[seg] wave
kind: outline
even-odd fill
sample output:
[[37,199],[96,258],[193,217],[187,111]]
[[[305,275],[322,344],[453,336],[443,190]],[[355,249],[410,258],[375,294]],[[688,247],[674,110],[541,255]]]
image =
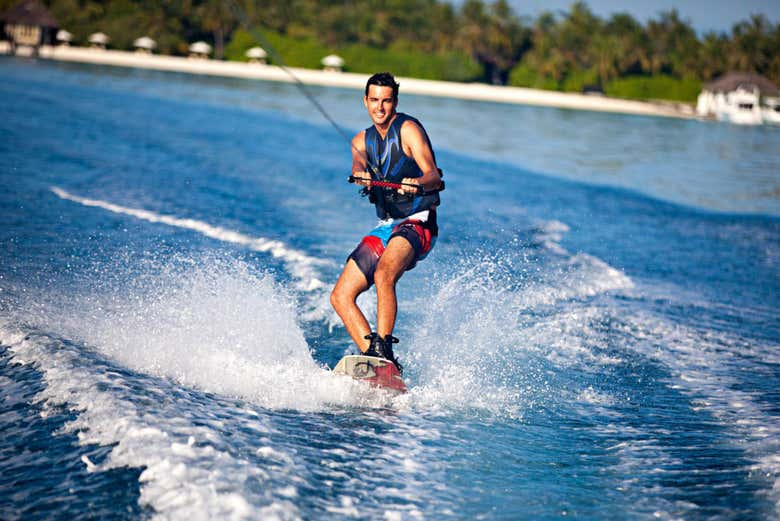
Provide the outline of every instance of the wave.
[[417,313],[418,323],[409,334],[413,346],[409,366],[418,368],[421,387],[412,390],[418,403],[430,407],[476,408],[500,416],[522,418],[527,410],[540,403],[550,406],[562,399],[547,376],[549,364],[576,365],[583,359],[606,364],[616,364],[621,361],[592,348],[591,330],[584,328],[592,299],[618,292],[626,293],[635,286],[629,277],[600,260],[587,254],[569,255],[557,242],[567,227],[556,222],[544,229],[545,238],[536,245],[548,255],[538,264],[529,263],[523,250],[494,252],[481,259],[466,259],[461,267],[437,286],[428,288],[431,295],[410,305]]
[[[437,426],[427,423],[422,426],[378,413],[361,415],[347,429],[323,416],[286,412],[280,416],[249,404],[191,392],[160,380],[118,370],[87,355],[77,346],[46,335],[21,330],[0,321],[0,338],[12,354],[14,363],[33,364],[47,385],[35,398],[46,416],[66,406],[70,420],[52,435],[76,435],[79,445],[63,457],[70,469],[79,459],[88,473],[102,473],[123,467],[140,468],[138,505],[151,509],[151,520],[231,519],[252,520],[296,520],[336,514],[365,518],[395,518],[420,517],[420,510],[430,506],[442,484],[441,472],[422,462],[431,457],[435,462],[444,456],[434,443],[441,435]],[[324,483],[336,483],[328,494],[311,493]],[[313,443],[309,429],[321,427],[323,438]],[[105,475],[91,482],[110,483],[112,476]],[[328,433],[338,428],[340,436]],[[109,449],[95,451],[95,445]],[[291,427],[284,418],[293,418]]]
[[[26,301],[17,303],[16,321],[76,342],[134,371],[166,378],[188,387],[249,400],[261,406],[277,409],[318,410],[331,403],[355,404],[361,401],[348,397],[355,388],[330,375],[313,359],[300,325],[296,298],[268,273],[257,270],[247,263],[233,258],[205,254],[197,259],[177,257],[145,266],[145,272],[126,280],[101,279],[84,282],[75,294],[28,294]],[[121,265],[91,273],[122,272]]]
[[[37,397],[45,411],[64,406],[76,413],[59,434],[77,434],[80,447],[95,445],[111,447],[107,457],[93,462],[82,448],[80,458],[90,474],[127,466],[144,469],[139,476],[140,490],[139,505],[154,509],[154,519],[301,519],[298,510],[288,497],[269,486],[261,495],[247,493],[235,484],[250,481],[272,483],[276,474],[292,474],[291,464],[278,457],[275,465],[261,468],[241,457],[236,457],[224,443],[219,421],[214,418],[205,418],[174,390],[151,380],[136,376],[131,378],[85,357],[82,349],[45,335],[30,333],[4,323],[0,328],[4,345],[9,348],[16,363],[33,363],[47,384]],[[251,429],[260,443],[268,442],[272,430],[268,422],[256,414],[244,413],[243,420],[244,428]]]
[[[500,418],[522,418],[535,406],[561,411],[570,399],[582,404],[584,417],[596,406],[612,421],[597,433],[621,440],[608,448],[626,476],[647,472],[639,483],[627,482],[623,485],[634,494],[644,486],[658,486],[653,469],[679,468],[679,461],[642,426],[627,430],[620,411],[625,399],[595,385],[562,385],[578,381],[571,374],[603,371],[624,365],[638,354],[667,368],[671,383],[689,394],[695,406],[709,410],[751,454],[750,470],[777,477],[776,429],[749,393],[738,391],[722,345],[668,320],[648,316],[637,297],[638,309],[627,309],[610,296],[631,294],[637,288],[628,276],[591,255],[562,253],[557,245],[541,245],[550,254],[534,267],[522,257],[470,259],[444,279],[433,279],[418,300],[402,305],[418,311],[419,324],[408,334],[410,394],[397,400],[380,399],[354,382],[329,375],[312,357],[297,318],[295,296],[265,273],[234,259],[189,259],[156,266],[133,284],[110,289],[100,285],[39,305],[37,321],[42,329],[81,342],[82,348],[50,337],[10,331],[5,325],[0,331],[16,362],[33,362],[43,373],[47,386],[40,397],[52,405],[64,404],[79,412],[67,429],[78,433],[81,443],[115,446],[106,461],[83,461],[93,473],[124,465],[146,468],[141,475],[141,504],[152,506],[160,518],[183,519],[192,516],[197,508],[213,517],[300,519],[296,484],[289,481],[298,472],[296,455],[272,440],[271,427],[260,418],[246,421],[258,433],[259,453],[279,475],[271,477],[221,446],[224,434],[186,416],[173,402],[152,415],[137,408],[138,393],[124,388],[141,384],[141,394],[154,393],[159,383],[143,378],[148,374],[189,388],[247,400],[253,406],[275,410],[338,412],[342,408],[391,406],[402,413],[477,412]],[[84,347],[139,373],[132,384],[84,357]],[[325,502],[323,509],[334,514],[361,512],[343,496],[341,503]],[[236,488],[235,482],[258,480],[267,494],[258,497]],[[680,513],[689,507],[663,503],[656,495],[644,507]],[[629,341],[613,351],[599,348],[625,333]],[[408,467],[414,477],[421,453],[410,453]],[[776,480],[766,494],[778,504]],[[347,464],[333,471],[349,472]]]
[[221,241],[245,246],[253,251],[269,253],[274,257],[283,261],[288,271],[297,280],[297,289],[308,291],[321,290],[325,285],[320,279],[320,275],[315,267],[332,266],[330,262],[310,256],[303,252],[290,247],[281,241],[262,237],[253,237],[228,229],[211,225],[198,220],[159,214],[151,211],[123,206],[106,201],[78,196],[70,193],[58,187],[51,187],[51,191],[61,198],[68,200],[90,207],[100,208],[114,213],[126,215],[146,221],[195,231],[205,236]]
[[750,462],[747,470],[765,478],[771,487],[758,493],[769,499],[775,507],[774,516],[780,516],[780,425],[771,411],[776,408],[755,400],[761,394],[745,390],[739,374],[754,374],[759,371],[766,372],[767,368],[764,364],[773,364],[772,359],[780,348],[776,341],[766,345],[755,345],[728,333],[709,330],[701,331],[689,326],[669,322],[663,318],[639,310],[626,318],[626,323],[637,340],[633,348],[667,368],[669,372],[669,385],[689,397],[694,411],[707,413],[728,429],[730,443],[744,452]]

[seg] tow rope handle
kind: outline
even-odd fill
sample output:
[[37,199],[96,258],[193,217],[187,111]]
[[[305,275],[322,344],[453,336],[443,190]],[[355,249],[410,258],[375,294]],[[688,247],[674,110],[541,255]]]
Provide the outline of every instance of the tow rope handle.
[[[399,189],[407,187],[414,187],[416,192],[414,195],[419,196],[434,194],[443,191],[445,188],[444,181],[440,181],[440,187],[434,190],[425,191],[421,185],[408,183],[400,183],[376,180],[370,180],[372,187],[376,186],[378,187],[394,189]],[[347,180],[350,183],[354,183],[357,181],[363,179],[350,175]]]

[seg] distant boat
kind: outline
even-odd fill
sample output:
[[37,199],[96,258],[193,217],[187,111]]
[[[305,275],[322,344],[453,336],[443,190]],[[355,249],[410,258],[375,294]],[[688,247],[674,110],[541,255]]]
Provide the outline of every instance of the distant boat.
[[775,103],[771,100],[779,100],[780,90],[766,78],[756,74],[730,73],[714,81],[706,86],[698,98],[697,105],[697,113],[703,117],[714,117],[721,121],[726,121],[737,124],[750,125],[757,125],[765,122],[774,123],[780,115],[776,109],[778,104],[761,108],[762,97],[766,103]]

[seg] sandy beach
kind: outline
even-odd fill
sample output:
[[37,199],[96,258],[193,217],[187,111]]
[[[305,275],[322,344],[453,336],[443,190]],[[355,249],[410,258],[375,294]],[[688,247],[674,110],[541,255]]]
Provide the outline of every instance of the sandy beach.
[[[612,98],[596,95],[588,95],[473,83],[461,83],[418,79],[401,77],[404,93],[482,101],[553,107],[578,110],[584,110],[664,117],[689,118],[695,117],[693,108],[685,104],[644,102]],[[293,78],[278,66],[137,53],[133,52],[64,46],[51,47],[45,46],[40,49],[39,57],[45,59],[124,67],[143,68],[184,73],[285,82],[294,82]],[[333,72],[299,68],[289,68],[303,83],[362,90],[368,74]],[[0,52],[8,53],[7,42],[1,42]]]

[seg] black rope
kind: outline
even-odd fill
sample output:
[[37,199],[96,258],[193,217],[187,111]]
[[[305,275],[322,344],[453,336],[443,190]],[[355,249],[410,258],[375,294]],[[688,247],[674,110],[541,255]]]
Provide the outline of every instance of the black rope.
[[[262,44],[264,48],[271,56],[275,64],[293,79],[293,82],[339,134],[361,157],[376,179],[384,179],[378,168],[371,162],[366,154],[355,146],[350,138],[309,90],[303,82],[286,64],[283,58],[275,49],[263,34],[252,27],[246,14],[239,4],[238,0],[230,0],[230,5],[234,14],[243,28],[254,38]],[[417,195],[424,195],[436,193],[444,190],[444,182],[442,181],[438,189],[427,191],[417,184]],[[369,190],[364,187],[362,195],[369,195]],[[355,180],[354,176],[350,175],[348,180],[351,184]],[[438,169],[441,176],[443,171]]]

